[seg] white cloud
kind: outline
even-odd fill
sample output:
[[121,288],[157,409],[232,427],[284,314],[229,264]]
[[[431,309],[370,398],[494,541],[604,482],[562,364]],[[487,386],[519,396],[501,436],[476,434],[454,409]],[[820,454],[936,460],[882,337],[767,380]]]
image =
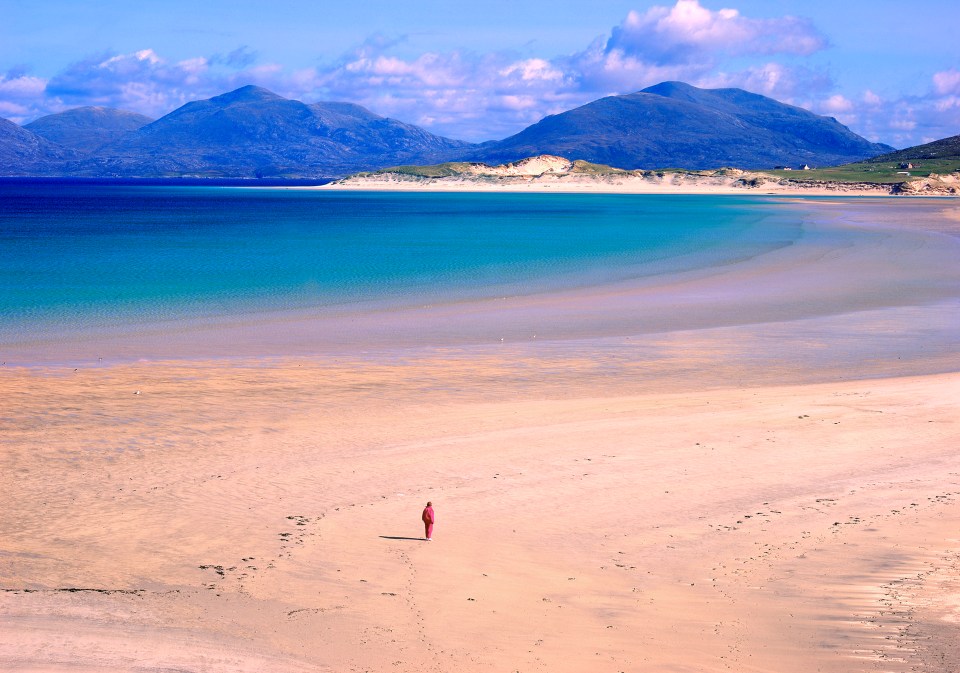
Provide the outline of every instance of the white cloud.
[[519,75],[520,79],[526,82],[538,81],[553,82],[561,82],[564,77],[563,72],[556,68],[549,62],[543,59],[533,58],[513,63],[499,71],[499,75],[505,78],[509,78],[513,76]]
[[43,114],[50,103],[46,96],[46,80],[20,72],[9,72],[0,76],[0,115],[17,123],[23,123]]
[[775,62],[768,62],[760,65],[748,67],[740,71],[711,73],[690,81],[695,85],[708,88],[736,87],[773,98],[785,103],[808,107],[810,103],[807,98],[811,96],[827,96],[836,86],[827,72],[799,66],[789,66]]
[[908,118],[900,118],[890,121],[890,127],[895,129],[908,131],[912,131],[917,128],[917,123],[915,120]]
[[279,89],[285,96],[299,93],[298,88],[286,86],[292,78],[286,75],[283,67],[277,64],[250,65],[250,52],[241,49],[226,57],[216,56],[209,57],[199,56],[171,62],[150,48],[129,53],[96,55],[72,64],[45,83],[44,95],[50,100],[57,100],[59,109],[82,105],[100,105],[132,110],[153,116],[160,116],[189,101],[214,96],[245,84],[259,84]]
[[532,96],[512,95],[504,95],[500,97],[501,108],[511,110],[528,110],[536,108],[540,102]]
[[888,143],[900,148],[911,146],[954,135],[960,132],[960,71],[948,70],[931,75],[929,90],[926,94],[893,98],[884,98],[870,90],[865,90],[861,96],[848,98],[840,94],[834,94],[814,104],[812,108],[819,113],[837,116],[840,121],[852,127],[854,131],[873,141]]
[[621,25],[614,29],[606,45],[606,52],[618,51],[653,62],[672,63],[698,60],[701,53],[758,54],[786,53],[808,55],[827,46],[827,40],[808,20],[789,16],[772,19],[754,19],[743,16],[735,9],[710,10],[700,5],[698,0],[678,0],[673,7],[655,6],[642,13],[631,11]]
[[129,54],[122,54],[109,57],[98,64],[98,68],[117,70],[131,70],[131,66],[135,68],[137,63],[146,63],[150,65],[156,65],[162,62],[152,49],[145,49]]
[[37,98],[41,98],[46,88],[46,80],[37,77],[23,75],[9,79],[5,76],[0,76],[0,95],[16,99]]
[[824,101],[817,107],[825,113],[836,114],[848,113],[854,110],[854,103],[840,94],[835,94]]
[[618,49],[609,50],[595,43],[591,48],[572,57],[566,65],[571,77],[578,82],[578,89],[583,92],[598,95],[621,93],[629,93],[666,80],[694,81],[710,71],[712,63],[704,61],[696,62],[668,63],[653,62]]
[[0,101],[0,116],[11,120],[17,123],[27,114],[29,113],[29,108],[23,105],[9,101]]
[[960,97],[952,96],[937,101],[935,106],[938,111],[948,111],[954,108],[960,108]]
[[954,69],[935,73],[932,78],[935,92],[941,96],[953,94],[960,94],[960,70]]
[[734,9],[711,10],[700,5],[699,0],[678,0],[673,7],[655,6],[642,13],[632,10],[620,25],[613,28],[608,39],[597,41],[569,60],[568,66],[580,81],[582,90],[597,93],[625,93],[667,80],[679,80],[691,83],[726,82],[725,86],[742,86],[767,95],[775,95],[784,89],[787,82],[798,78],[786,76],[788,68],[778,63],[750,67],[740,73],[723,73],[719,65],[728,57],[762,56],[780,53],[806,55],[824,48],[828,41],[806,20],[788,16],[775,19],[755,19],[744,16]]

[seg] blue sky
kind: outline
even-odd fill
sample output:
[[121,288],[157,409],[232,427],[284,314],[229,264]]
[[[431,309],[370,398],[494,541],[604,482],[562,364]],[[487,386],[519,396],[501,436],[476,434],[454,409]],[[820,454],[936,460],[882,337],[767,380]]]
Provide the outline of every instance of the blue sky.
[[919,5],[887,0],[633,0],[491,0],[476,3],[371,1],[353,3],[291,0],[260,1],[0,0],[0,115],[22,124],[45,114],[83,105],[119,107],[158,117],[191,100],[210,97],[251,82],[305,102],[342,99],[447,136],[474,141],[505,137],[544,117],[611,94],[629,93],[664,80],[679,80],[703,87],[737,86],[835,117],[869,139],[902,147],[960,133],[960,0],[929,0]]

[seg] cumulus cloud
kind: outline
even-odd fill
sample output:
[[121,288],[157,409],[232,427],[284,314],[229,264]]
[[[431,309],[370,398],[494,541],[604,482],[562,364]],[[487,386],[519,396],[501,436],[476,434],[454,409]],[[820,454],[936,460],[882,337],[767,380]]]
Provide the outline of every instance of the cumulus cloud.
[[960,71],[952,69],[936,73],[931,78],[932,92],[927,96],[907,100],[900,115],[901,119],[915,124],[912,137],[919,137],[922,143],[945,137],[960,134]]
[[22,123],[41,114],[47,105],[46,94],[46,80],[29,74],[27,69],[23,66],[17,66],[0,75],[0,115],[17,123]]
[[733,54],[763,54],[786,53],[808,55],[827,46],[826,38],[806,19],[789,16],[772,19],[754,19],[743,16],[736,9],[722,9],[714,11],[701,6],[698,0],[679,0],[673,7],[655,6],[642,13],[631,11],[621,25],[615,28],[606,46],[607,51],[617,51],[652,62],[680,62],[701,60],[704,55],[722,52]]
[[933,74],[933,84],[935,92],[941,96],[960,95],[960,70],[954,69],[940,72]]
[[286,96],[299,93],[296,87],[291,87],[292,77],[278,64],[255,64],[256,54],[244,46],[226,55],[198,56],[172,62],[150,48],[122,54],[106,53],[97,54],[72,64],[45,83],[45,95],[60,108],[84,105],[98,105],[128,109],[154,116],[160,116],[189,101],[214,96],[236,87],[253,83],[275,88]]
[[502,69],[498,73],[501,77],[508,78],[515,76],[519,76],[522,81],[527,82],[535,81],[556,82],[562,82],[565,74],[544,59],[532,58],[513,63]]
[[329,100],[347,100],[359,103],[378,113],[429,127],[434,132],[459,138],[490,139],[512,133],[548,114],[585,101],[577,91],[578,87],[565,69],[555,61],[542,58],[520,58],[513,54],[501,53],[478,54],[466,51],[426,52],[414,57],[403,58],[389,52],[396,43],[377,36],[356,47],[333,64],[298,73],[297,80],[308,97]]
[[170,110],[170,104],[184,100],[190,81],[199,85],[204,64],[201,59],[185,64],[168,63],[151,49],[145,49],[133,53],[125,54],[102,53],[74,63],[52,78],[47,84],[47,93],[68,105],[99,105],[129,108],[151,114]]
[[775,97],[792,98],[799,87],[821,89],[830,83],[828,78],[804,68],[772,62],[734,72],[725,72],[722,66],[725,61],[737,57],[763,57],[777,54],[806,55],[827,47],[827,39],[807,20],[789,16],[773,19],[752,19],[733,9],[712,10],[702,6],[698,0],[678,0],[674,6],[655,6],[642,13],[633,11],[605,38],[599,38],[582,51],[564,59],[555,59],[585,97],[632,92],[666,80],[680,80],[700,86],[737,86]]
[[820,107],[823,110],[830,113],[839,114],[851,112],[854,108],[853,102],[840,94],[836,94],[823,101]]
[[809,97],[828,93],[835,88],[835,83],[827,71],[800,66],[790,66],[775,62],[768,62],[755,66],[751,66],[735,72],[719,72],[698,78],[695,83],[701,86],[710,88],[735,87],[774,98],[780,101],[805,107],[810,105]]
[[933,74],[929,82],[929,88],[926,94],[885,98],[868,89],[857,96],[846,97],[838,93],[812,102],[808,107],[817,113],[834,116],[840,121],[872,141],[885,143],[902,148],[924,143],[957,134],[960,129],[960,73],[954,69]]

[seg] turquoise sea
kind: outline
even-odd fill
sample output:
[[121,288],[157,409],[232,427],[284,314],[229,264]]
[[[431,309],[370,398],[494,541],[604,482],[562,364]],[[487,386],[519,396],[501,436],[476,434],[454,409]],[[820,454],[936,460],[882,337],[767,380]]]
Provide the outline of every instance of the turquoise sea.
[[605,195],[364,193],[269,188],[26,183],[0,184],[0,338],[7,343],[49,332],[96,329],[107,326],[296,309],[330,310],[358,303],[390,307],[530,293],[585,286],[728,263],[793,243],[800,234],[800,219],[750,198]]
[[[760,196],[361,192],[251,187],[94,184],[0,181],[0,361],[7,365],[108,363],[141,360],[312,356],[405,358],[449,349],[554,362],[585,360],[660,382],[695,371],[698,381],[725,362],[739,371],[760,372],[767,381],[955,370],[960,299],[960,239],[943,231],[942,203],[879,199],[788,199]],[[710,356],[690,364],[688,346]]]

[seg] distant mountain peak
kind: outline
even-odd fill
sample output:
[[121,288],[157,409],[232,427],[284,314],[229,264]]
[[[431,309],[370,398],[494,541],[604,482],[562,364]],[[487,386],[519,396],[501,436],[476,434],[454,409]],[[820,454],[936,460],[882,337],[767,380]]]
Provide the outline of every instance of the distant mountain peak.
[[659,95],[670,96],[680,92],[687,92],[691,93],[699,90],[697,88],[683,82],[675,81],[666,81],[643,89],[642,88],[641,93],[650,93]]
[[464,158],[504,163],[539,154],[553,154],[626,169],[643,168],[672,168],[707,169],[728,166],[751,169],[771,168],[777,165],[834,165],[868,158],[889,150],[888,146],[871,143],[834,120],[739,88],[702,89],[681,82],[667,81],[628,95],[610,96],[544,119],[508,139],[487,144]]
[[225,104],[237,102],[258,102],[274,100],[286,100],[285,98],[265,88],[255,85],[246,85],[234,90],[209,99],[212,103]]

